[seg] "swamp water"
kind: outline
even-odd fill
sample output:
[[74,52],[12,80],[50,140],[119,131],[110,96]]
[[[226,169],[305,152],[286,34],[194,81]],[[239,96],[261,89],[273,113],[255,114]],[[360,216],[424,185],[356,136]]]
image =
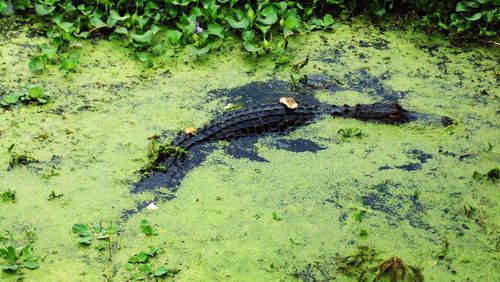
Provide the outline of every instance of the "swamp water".
[[[26,281],[124,281],[139,270],[126,270],[129,257],[156,246],[158,254],[148,259],[153,269],[163,266],[178,270],[173,279],[181,281],[308,281],[388,279],[392,265],[406,270],[413,278],[440,281],[498,281],[500,236],[499,182],[484,175],[498,166],[499,48],[475,46],[452,47],[445,39],[407,31],[381,31],[359,22],[330,33],[315,33],[293,38],[289,45],[293,65],[310,58],[308,63],[293,75],[304,79],[291,83],[291,65],[279,71],[271,60],[249,56],[232,47],[200,59],[183,52],[174,59],[161,59],[150,68],[134,60],[127,49],[115,42],[82,40],[78,72],[65,75],[54,66],[35,76],[27,68],[29,58],[45,40],[19,26],[0,31],[0,94],[14,94],[24,85],[41,84],[52,99],[48,105],[22,105],[0,110],[0,191],[16,190],[16,202],[0,202],[0,229],[11,233],[18,247],[32,240],[35,254],[41,259],[37,270],[22,270],[22,274],[0,273],[0,280],[13,281],[22,276]],[[202,162],[186,173],[174,194],[168,187],[131,194],[132,187],[141,177],[138,171],[148,164],[149,137],[156,135],[168,142],[183,128],[203,126],[222,114],[227,103],[249,106],[273,101],[280,96],[294,96],[297,101],[330,104],[348,104],[398,101],[404,108],[422,114],[418,120],[402,125],[384,125],[348,119],[326,117],[284,135],[266,135],[244,143],[218,142],[207,151]],[[70,231],[75,223],[108,225],[114,223],[118,231],[101,251],[96,240],[88,247],[78,244],[78,236]],[[157,210],[144,210],[124,218],[123,213],[156,198]],[[147,219],[159,233],[148,237],[139,228],[142,219]],[[349,137],[338,133],[350,128],[361,135]],[[442,125],[442,116],[450,117],[454,123]],[[62,197],[47,201],[52,191]]]

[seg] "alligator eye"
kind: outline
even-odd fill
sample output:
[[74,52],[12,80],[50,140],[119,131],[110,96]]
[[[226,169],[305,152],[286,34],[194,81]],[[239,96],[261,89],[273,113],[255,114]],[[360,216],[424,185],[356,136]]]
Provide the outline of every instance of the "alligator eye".
[[298,103],[291,97],[281,97],[279,100],[279,102],[287,107],[287,108],[292,109],[296,109],[298,107]]
[[185,134],[189,136],[192,136],[196,134],[197,133],[197,129],[192,127],[188,127],[190,128],[186,128],[184,131]]

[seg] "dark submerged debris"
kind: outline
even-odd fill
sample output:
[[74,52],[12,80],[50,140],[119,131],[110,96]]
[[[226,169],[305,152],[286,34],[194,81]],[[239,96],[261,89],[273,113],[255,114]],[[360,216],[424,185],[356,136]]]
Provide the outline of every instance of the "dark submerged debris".
[[386,276],[390,277],[391,282],[404,281],[424,281],[423,276],[418,268],[406,264],[399,258],[395,256],[390,259],[384,262],[380,265],[373,281],[378,281]]
[[473,178],[479,180],[488,180],[493,182],[497,182],[500,176],[500,169],[498,168],[493,168],[486,173],[484,174],[477,171],[476,170],[473,174]]

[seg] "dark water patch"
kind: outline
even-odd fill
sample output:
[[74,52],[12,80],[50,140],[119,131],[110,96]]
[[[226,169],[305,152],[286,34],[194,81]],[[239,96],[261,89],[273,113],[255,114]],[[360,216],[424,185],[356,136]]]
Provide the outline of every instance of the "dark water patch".
[[231,141],[227,147],[225,148],[225,152],[236,158],[245,158],[253,161],[262,162],[269,162],[268,160],[259,156],[255,150],[255,145],[260,137],[254,136],[246,137],[237,139]]
[[355,72],[350,72],[345,75],[343,80],[348,86],[345,90],[349,90],[361,92],[367,92],[369,96],[381,100],[388,102],[392,102],[396,103],[407,95],[407,92],[401,91],[396,91],[388,89],[383,85],[382,81],[389,78],[389,73],[384,73],[382,77],[377,77],[372,75],[365,70],[361,69]]
[[219,99],[221,96],[228,102],[241,105],[244,107],[254,106],[258,104],[272,103],[276,103],[280,97],[289,96],[295,97],[297,101],[303,104],[310,104],[314,105],[319,104],[319,99],[318,101],[310,91],[308,96],[302,92],[292,90],[292,85],[288,82],[273,79],[265,82],[254,82],[234,88],[226,89],[219,89],[209,92],[209,100]]
[[290,140],[286,139],[276,139],[273,143],[276,148],[286,150],[292,152],[316,152],[320,150],[324,150],[325,148],[310,140],[302,139],[303,138],[299,138],[297,139]]
[[363,204],[371,209],[385,213],[390,224],[398,225],[400,221],[407,220],[411,226],[428,231],[433,231],[432,227],[421,219],[421,216],[423,212],[423,208],[418,199],[415,193],[411,194],[396,194],[391,191],[394,190],[400,191],[409,188],[404,187],[399,183],[395,183],[390,181],[386,181],[375,185],[370,188],[370,192],[363,197]]
[[384,170],[395,169],[399,169],[407,171],[413,171],[422,169],[422,164],[426,164],[428,160],[433,158],[433,155],[422,151],[417,149],[413,149],[411,150],[405,152],[405,153],[409,158],[418,160],[419,162],[418,163],[414,163],[414,162],[402,165],[390,166],[386,165],[379,168],[380,171]]
[[359,43],[359,47],[366,48],[373,48],[379,50],[385,50],[389,49],[389,41],[386,40],[381,38],[377,38],[370,41],[364,40],[360,40]]

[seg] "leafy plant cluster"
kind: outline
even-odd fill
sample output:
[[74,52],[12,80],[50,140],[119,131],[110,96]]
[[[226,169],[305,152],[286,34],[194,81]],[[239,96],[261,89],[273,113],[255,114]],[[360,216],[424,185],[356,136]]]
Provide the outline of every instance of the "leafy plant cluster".
[[421,16],[424,24],[428,26],[435,25],[442,29],[452,33],[463,33],[470,30],[477,32],[482,36],[496,36],[499,24],[500,16],[499,12],[500,4],[500,0],[477,0],[461,1],[455,0],[447,1],[425,0],[327,0],[326,2],[335,6],[337,10],[342,10],[350,12],[348,13],[365,12],[371,14],[377,17],[381,17],[390,12],[403,15],[409,12],[413,12]]
[[318,1],[307,1],[307,5],[299,1],[273,1],[269,0],[249,1],[227,0],[162,0],[112,1],[86,0],[82,1],[60,0],[0,0],[0,12],[5,15],[20,13],[35,14],[49,25],[46,32],[47,37],[51,39],[51,44],[42,45],[40,55],[33,58],[30,64],[31,71],[41,71],[46,64],[60,62],[61,68],[68,71],[75,69],[78,56],[73,52],[67,53],[61,60],[56,56],[60,50],[71,51],[78,39],[105,36],[111,39],[123,39],[133,48],[138,59],[145,62],[155,55],[172,54],[182,46],[188,45],[194,54],[200,55],[220,47],[222,43],[230,38],[239,37],[245,50],[249,52],[262,54],[274,50],[281,52],[286,46],[286,38],[290,35],[308,30],[333,28],[335,22],[329,14],[319,19],[313,15]]
[[3,271],[13,273],[20,273],[23,268],[28,269],[35,269],[39,267],[39,258],[33,255],[33,251],[32,242],[22,246],[17,246],[14,242],[11,232],[6,232],[2,237],[3,247],[0,247],[0,266]]
[[[91,225],[83,224],[74,224],[72,228],[73,233],[77,234],[79,237],[79,243],[86,245],[90,245],[95,240],[105,240],[111,243],[111,236],[117,232],[117,229],[115,225],[111,224],[107,227],[104,227],[99,224],[95,224]],[[98,245],[98,249],[100,248]]]
[[10,202],[15,203],[16,199],[16,192],[17,191],[8,189],[7,191],[1,192],[0,193],[0,198],[2,201],[3,202]]
[[29,87],[24,87],[16,94],[7,95],[3,95],[0,99],[0,106],[7,107],[11,107],[9,106],[15,105],[21,102],[24,103],[33,103],[44,104],[48,103],[49,99],[48,95],[45,92],[43,87],[39,85],[33,85]]
[[156,257],[159,251],[157,247],[152,247],[146,251],[142,251],[137,254],[132,256],[128,258],[128,261],[125,267],[127,271],[131,273],[130,279],[134,281],[143,280],[154,278],[165,277],[172,277],[176,275],[180,270],[173,268],[167,268],[166,266],[162,266],[154,268],[151,262],[152,258]]

